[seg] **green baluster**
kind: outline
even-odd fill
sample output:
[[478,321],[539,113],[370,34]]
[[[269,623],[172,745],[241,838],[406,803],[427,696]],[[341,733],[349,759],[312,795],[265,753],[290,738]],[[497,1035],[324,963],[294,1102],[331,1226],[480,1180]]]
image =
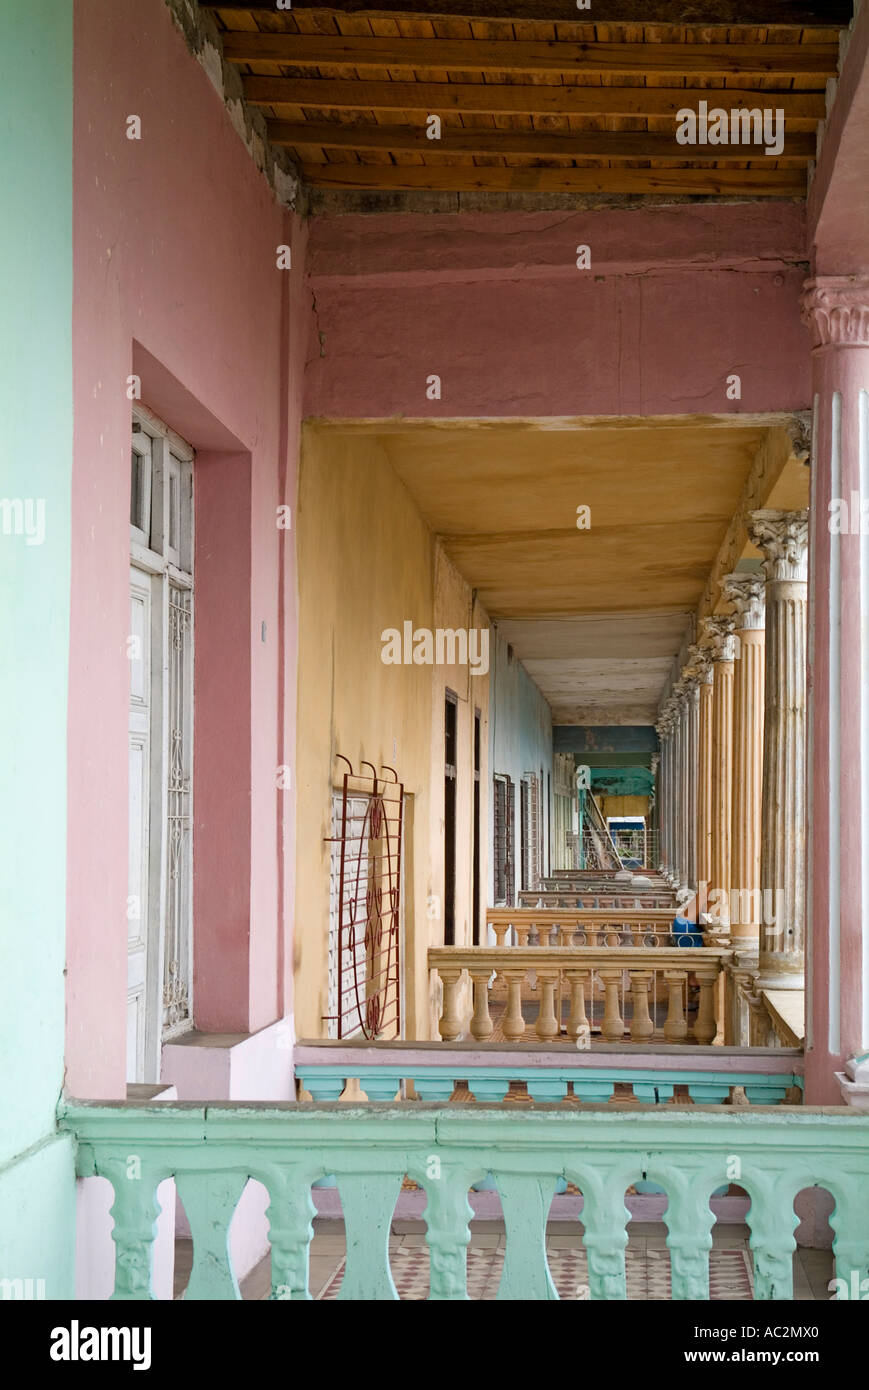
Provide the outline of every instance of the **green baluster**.
[[582,1218],[585,1229],[584,1242],[587,1254],[590,1298],[594,1300],[626,1301],[625,1249],[628,1239],[625,1227],[630,1215],[624,1203],[624,1193],[627,1185],[623,1173],[595,1169],[578,1176],[566,1173],[566,1177],[580,1186],[584,1200]]
[[269,1172],[266,1183],[271,1199],[267,1212],[271,1253],[272,1300],[310,1301],[309,1280],[310,1243],[314,1233],[312,1221],[317,1211],[312,1197],[310,1177],[297,1170],[280,1169]]
[[796,1192],[783,1185],[783,1173],[745,1174],[740,1182],[751,1194],[751,1204],[747,1218],[752,1234],[749,1242],[754,1258],[754,1301],[791,1301],[793,1297],[793,1253],[797,1246],[793,1233],[799,1221],[792,1202]]
[[229,1244],[229,1229],[235,1209],[248,1180],[247,1174],[234,1172],[189,1172],[176,1176],[176,1185],[188,1219],[193,1240],[193,1267],[184,1300],[241,1300],[241,1294],[232,1265]]
[[470,1240],[469,1222],[474,1214],[467,1196],[472,1182],[481,1180],[479,1171],[449,1163],[438,1155],[429,1158],[424,1181],[427,1198],[425,1213],[427,1228],[426,1240],[430,1255],[430,1301],[467,1301],[467,1247]]
[[668,1187],[668,1206],[664,1218],[668,1229],[667,1244],[670,1254],[672,1300],[709,1300],[709,1252],[714,1244],[711,1233],[714,1220],[709,1201],[710,1179],[696,1175],[686,1180],[675,1167],[655,1179]]
[[161,1209],[156,1197],[156,1191],[162,1176],[143,1166],[138,1156],[132,1155],[128,1158],[104,1160],[98,1166],[99,1173],[111,1181],[116,1196],[110,1212],[114,1221],[112,1236],[116,1248],[114,1300],[153,1300],[154,1296],[152,1281],[153,1265],[153,1245],[157,1232],[157,1220]]
[[[836,1206],[829,1219],[834,1232],[835,1278],[845,1282],[835,1292],[850,1300],[857,1298],[862,1301],[869,1297],[869,1209],[865,1194],[865,1178],[849,1173],[844,1180],[849,1184],[845,1191],[836,1193]],[[831,1298],[835,1290],[830,1290]]]
[[506,1253],[503,1271],[497,1296],[499,1300],[557,1300],[559,1296],[551,1277],[546,1255],[545,1235],[547,1218],[556,1184],[556,1176],[541,1178],[532,1174],[498,1174],[497,1179],[506,1229]]
[[[339,1187],[345,1218],[346,1244],[346,1265],[339,1295],[340,1300],[397,1300],[398,1296],[390,1268],[388,1247],[391,1221],[403,1179],[403,1173],[392,1173],[375,1170],[352,1174],[342,1174],[340,1157],[333,1166],[338,1175]],[[355,1156],[351,1152],[345,1155],[345,1162]]]

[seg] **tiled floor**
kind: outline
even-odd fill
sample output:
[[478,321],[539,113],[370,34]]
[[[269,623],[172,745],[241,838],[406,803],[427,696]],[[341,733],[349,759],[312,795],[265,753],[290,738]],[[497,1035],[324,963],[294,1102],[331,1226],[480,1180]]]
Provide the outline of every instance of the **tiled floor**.
[[[626,1263],[629,1299],[657,1300],[669,1298],[669,1262],[664,1224],[630,1222]],[[714,1228],[709,1280],[713,1299],[751,1299],[751,1257],[748,1245],[749,1230],[746,1226],[730,1225]],[[428,1292],[428,1260],[424,1221],[394,1221],[389,1245],[393,1274],[401,1298],[424,1299]],[[547,1226],[547,1251],[552,1278],[562,1299],[582,1299],[587,1281],[585,1254],[581,1244],[582,1226],[578,1222],[554,1221]],[[491,1299],[496,1295],[506,1242],[502,1221],[473,1220],[468,1259],[469,1292],[472,1298]],[[339,1291],[345,1253],[344,1227],[340,1221],[316,1219],[310,1259],[310,1290],[315,1299],[334,1299]],[[833,1276],[831,1252],[799,1249],[794,1256],[794,1301],[829,1300],[827,1284]],[[242,1283],[243,1298],[258,1300],[269,1298],[270,1268],[267,1258]],[[189,1242],[185,1242],[188,1251],[177,1250],[176,1297],[187,1280],[190,1265]]]

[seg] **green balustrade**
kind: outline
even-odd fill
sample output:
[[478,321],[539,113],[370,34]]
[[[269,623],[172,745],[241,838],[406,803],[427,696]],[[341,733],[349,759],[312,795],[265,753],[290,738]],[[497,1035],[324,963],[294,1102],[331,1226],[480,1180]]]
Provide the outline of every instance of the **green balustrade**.
[[625,1299],[626,1190],[637,1181],[665,1187],[673,1299],[707,1299],[712,1223],[709,1196],[729,1180],[748,1191],[756,1299],[790,1300],[796,1192],[816,1184],[832,1192],[837,1275],[847,1281],[869,1278],[869,1115],[828,1109],[612,1107],[355,1105],[120,1103],[67,1104],[59,1123],[76,1137],[79,1176],[106,1176],[115,1188],[116,1299],[150,1299],[159,1182],[173,1176],[191,1223],[195,1260],[187,1298],[239,1299],[227,1238],[232,1214],[248,1178],[268,1188],[274,1299],[309,1300],[308,1257],[315,1211],[310,1184],[335,1173],[346,1221],[347,1263],[340,1298],[389,1301],[397,1298],[388,1256],[390,1223],[405,1174],[425,1190],[432,1300],[467,1300],[466,1251],[470,1236],[469,1188],[493,1174],[501,1199],[507,1236],[499,1299],[543,1300],[557,1297],[546,1259],[544,1226],[559,1179],[576,1185],[583,1194],[582,1222],[592,1300]]
[[743,1069],[711,1071],[683,1067],[627,1068],[523,1065],[487,1065],[474,1062],[448,1066],[407,1064],[403,1066],[336,1064],[326,1062],[296,1064],[295,1076],[316,1102],[338,1101],[351,1080],[356,1080],[371,1102],[396,1101],[402,1080],[412,1080],[420,1101],[448,1102],[458,1082],[464,1081],[477,1102],[503,1102],[511,1082],[525,1083],[532,1101],[557,1103],[566,1097],[571,1083],[575,1098],[595,1104],[611,1099],[616,1084],[631,1086],[635,1099],[651,1104],[671,1102],[676,1085],[686,1087],[690,1099],[699,1105],[720,1104],[730,1099],[734,1088],[743,1086],[748,1102],[762,1106],[783,1101],[791,1088],[803,1089],[803,1078],[797,1073]]

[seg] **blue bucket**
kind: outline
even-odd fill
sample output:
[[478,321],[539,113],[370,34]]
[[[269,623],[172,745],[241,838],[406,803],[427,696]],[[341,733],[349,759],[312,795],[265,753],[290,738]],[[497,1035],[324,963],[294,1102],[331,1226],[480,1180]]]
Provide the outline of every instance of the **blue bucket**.
[[672,925],[671,938],[672,944],[678,947],[703,947],[703,933],[697,929],[697,924],[690,922],[687,918],[677,915]]

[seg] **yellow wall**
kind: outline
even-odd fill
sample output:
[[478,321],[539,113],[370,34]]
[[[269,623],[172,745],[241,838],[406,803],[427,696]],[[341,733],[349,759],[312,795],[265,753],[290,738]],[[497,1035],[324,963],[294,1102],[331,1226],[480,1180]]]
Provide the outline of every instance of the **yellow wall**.
[[647,817],[649,813],[649,803],[647,797],[637,796],[618,796],[614,797],[602,797],[601,803],[603,818],[630,816],[640,818]]
[[[410,799],[404,853],[406,1037],[430,1037],[438,1001],[430,999],[426,949],[443,941],[444,688],[458,695],[457,893],[456,942],[470,941],[473,708],[482,708],[482,884],[486,883],[488,676],[471,676],[468,668],[383,664],[381,632],[411,619],[415,627],[469,627],[471,591],[444,556],[374,436],[304,426],[297,521],[299,556],[299,704],[297,757],[297,864],[295,934],[295,1019],[299,1038],[326,1036],[329,899],[329,849],[331,789],[340,787],[341,753],[358,769],[362,761],[395,767]],[[473,625],[487,626],[487,616],[476,606]]]

